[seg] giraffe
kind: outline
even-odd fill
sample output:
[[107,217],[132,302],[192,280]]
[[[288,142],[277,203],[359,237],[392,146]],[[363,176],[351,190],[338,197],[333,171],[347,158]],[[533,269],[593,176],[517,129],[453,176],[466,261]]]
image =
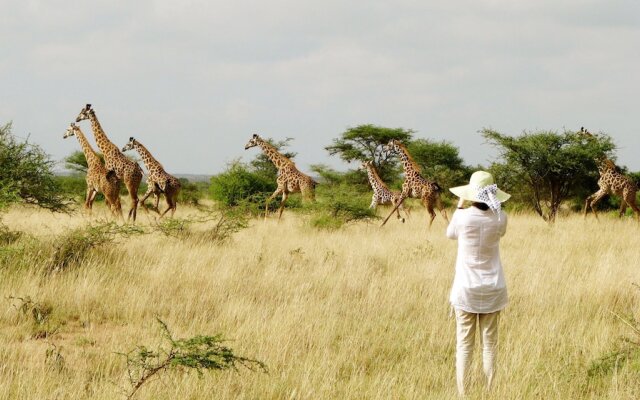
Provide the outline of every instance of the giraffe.
[[267,199],[265,207],[265,220],[267,219],[268,211],[268,206],[271,200],[282,193],[282,199],[279,208],[279,220],[281,218],[285,203],[290,193],[301,192],[304,199],[311,201],[315,201],[315,195],[314,191],[317,184],[312,178],[299,171],[292,161],[277,151],[275,147],[263,139],[255,133],[245,146],[245,150],[257,146],[261,148],[264,153],[276,167],[278,171],[277,184],[277,188],[273,194]]
[[132,202],[131,207],[128,213],[128,221],[132,218],[135,223],[137,213],[138,197],[138,190],[143,175],[142,170],[138,164],[121,153],[118,147],[110,141],[104,132],[90,104],[87,104],[81,111],[76,119],[76,122],[89,119],[91,123],[93,132],[97,145],[102,152],[105,160],[105,166],[107,170],[115,172],[118,180],[123,181],[126,186]]
[[114,216],[119,216],[122,220],[122,212],[121,203],[119,195],[120,189],[120,182],[115,175],[107,170],[99,157],[89,143],[79,126],[72,122],[63,135],[64,139],[72,136],[76,136],[87,161],[86,181],[87,187],[85,207],[91,213],[93,203],[98,192],[102,192],[105,197],[105,202]]
[[[598,220],[599,218],[595,206],[606,194],[614,194],[622,197],[619,213],[619,218],[625,214],[628,205],[632,208],[637,219],[640,221],[640,209],[637,205],[636,200],[636,192],[639,190],[637,184],[629,177],[621,173],[612,161],[604,155],[595,159],[600,176],[598,182],[599,190],[586,198],[583,212],[585,219],[590,208]],[[583,127],[581,127],[579,134],[586,137],[589,140],[595,140],[594,136],[587,130]]]
[[420,172],[420,168],[415,162],[404,145],[396,139],[392,139],[383,149],[387,152],[394,152],[398,154],[402,162],[405,178],[399,200],[394,208],[380,226],[384,226],[392,214],[397,210],[404,200],[408,197],[420,198],[425,207],[430,215],[430,221],[429,226],[430,228],[436,215],[434,209],[434,205],[438,208],[445,219],[448,223],[447,213],[442,204],[440,197],[442,190],[439,185],[424,178]]
[[[144,145],[132,137],[130,137],[129,142],[122,148],[122,152],[134,149],[139,153],[148,171],[147,184],[148,188],[147,191],[140,201],[141,204],[146,211],[145,200],[153,193],[155,197],[155,211],[159,214],[161,219],[169,210],[172,218],[177,206],[177,197],[181,189],[181,185],[178,179],[165,171],[163,167],[152,155]],[[162,213],[160,213],[158,207],[160,193],[164,193],[168,208]]]
[[[362,163],[360,167],[361,170],[366,170],[367,172],[369,182],[373,190],[372,200],[369,208],[375,210],[378,204],[395,206],[400,198],[400,192],[391,191],[379,176],[371,160]],[[401,219],[404,224],[405,219],[400,217],[400,212],[401,208],[409,217],[409,211],[401,205],[396,209],[397,219]]]

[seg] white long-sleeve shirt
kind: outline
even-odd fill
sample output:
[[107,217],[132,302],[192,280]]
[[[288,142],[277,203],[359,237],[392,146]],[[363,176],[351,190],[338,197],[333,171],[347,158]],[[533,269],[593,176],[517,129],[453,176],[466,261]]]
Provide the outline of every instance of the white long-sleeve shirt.
[[490,210],[484,211],[472,206],[468,208],[456,210],[447,229],[446,234],[449,239],[458,239],[458,248],[454,280],[450,296],[450,301],[453,307],[472,313],[492,313],[502,309],[508,304],[508,296],[499,251],[499,240],[506,233],[507,217],[504,212],[500,210],[500,218]]

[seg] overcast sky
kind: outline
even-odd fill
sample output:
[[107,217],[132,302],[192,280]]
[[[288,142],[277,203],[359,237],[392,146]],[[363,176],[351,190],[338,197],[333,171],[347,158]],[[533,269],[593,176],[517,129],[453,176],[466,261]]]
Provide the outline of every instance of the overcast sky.
[[[636,117],[640,109],[640,2],[636,0],[438,1],[248,1],[150,0],[122,1],[0,0],[0,124],[13,120],[13,133],[39,144],[58,161],[79,147],[76,141],[62,139],[63,132],[85,103],[92,103],[109,138],[120,147],[133,135],[150,149],[170,172],[214,174],[236,157],[252,158],[259,149],[243,150],[253,132],[278,139],[292,136],[297,165],[306,172],[310,164],[324,163],[341,169],[347,167],[323,149],[346,128],[368,123],[416,130],[416,136],[453,142],[468,164],[488,164],[494,153],[477,132],[485,126],[512,135],[527,130],[575,130],[582,126],[611,134],[619,147],[618,162],[640,171],[640,131]],[[84,132],[90,134],[90,123],[81,123]]]

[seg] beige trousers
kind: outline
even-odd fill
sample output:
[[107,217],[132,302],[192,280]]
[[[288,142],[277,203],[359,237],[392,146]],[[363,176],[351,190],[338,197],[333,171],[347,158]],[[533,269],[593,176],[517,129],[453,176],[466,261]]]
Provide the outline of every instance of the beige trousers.
[[456,357],[456,376],[459,395],[464,395],[468,384],[469,374],[469,367],[471,363],[474,346],[476,326],[479,328],[483,353],[483,367],[486,378],[487,390],[491,387],[494,376],[494,368],[497,351],[499,311],[494,313],[486,314],[469,313],[459,309],[455,309],[456,321],[456,336],[457,340]]

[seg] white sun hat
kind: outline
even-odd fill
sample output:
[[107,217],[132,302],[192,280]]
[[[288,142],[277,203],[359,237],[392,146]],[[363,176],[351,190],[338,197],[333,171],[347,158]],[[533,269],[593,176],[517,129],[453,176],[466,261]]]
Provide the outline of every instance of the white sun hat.
[[501,203],[509,199],[511,195],[497,188],[492,175],[485,171],[477,171],[472,174],[468,185],[455,187],[448,189],[455,195],[465,200],[476,202],[482,202],[486,204],[495,212],[501,210]]

